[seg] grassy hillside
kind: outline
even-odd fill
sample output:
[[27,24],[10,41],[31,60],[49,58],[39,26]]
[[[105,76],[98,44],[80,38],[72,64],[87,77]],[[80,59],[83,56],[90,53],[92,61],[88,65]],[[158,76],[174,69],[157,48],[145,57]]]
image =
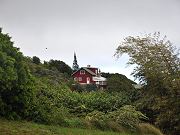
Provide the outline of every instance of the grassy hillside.
[[64,128],[57,126],[50,126],[39,124],[37,124],[29,122],[21,121],[12,121],[4,120],[0,119],[0,134],[3,135],[130,135],[123,133],[123,134],[112,132],[105,132],[97,130],[80,129],[74,128]]
[[[127,133],[135,133],[139,135],[162,135],[160,131],[152,125],[148,124],[149,119],[134,106],[136,101],[142,96],[142,93],[134,89],[132,82],[122,75],[118,74],[108,74],[108,86],[107,90],[101,91],[94,89],[88,85],[85,88],[77,84],[73,80],[71,77],[71,68],[63,62],[59,60],[51,60],[48,62],[40,63],[40,59],[36,57],[31,58],[23,56],[19,49],[13,46],[13,42],[10,41],[11,37],[6,34],[2,34],[0,29],[0,106],[0,117],[9,119],[10,120],[24,120],[49,125],[55,125],[55,127],[23,122],[0,120],[0,134],[21,134],[70,134],[77,135],[86,134],[108,134]],[[144,106],[143,102],[140,102],[140,106]],[[163,107],[163,103],[162,106],[157,106],[158,108]],[[59,128],[63,126],[67,128]],[[150,117],[155,116],[151,114]],[[145,100],[149,99],[148,96]],[[108,132],[102,132],[104,131],[110,131]],[[169,127],[168,121],[167,123]]]

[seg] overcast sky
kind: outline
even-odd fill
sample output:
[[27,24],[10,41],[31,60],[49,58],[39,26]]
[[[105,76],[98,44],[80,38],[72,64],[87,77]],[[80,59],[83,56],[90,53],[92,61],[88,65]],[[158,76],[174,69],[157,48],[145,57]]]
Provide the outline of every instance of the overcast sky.
[[48,60],[53,59],[65,61],[70,66],[72,66],[74,50],[76,52],[78,63],[81,66],[91,65],[95,67],[99,67],[103,72],[116,72],[121,73],[132,79],[130,75],[132,71],[132,67],[126,67],[127,55],[117,60],[113,56],[115,50],[120,42],[127,36],[132,36],[141,35],[158,31],[160,31],[162,35],[167,35],[168,39],[174,43],[178,47],[180,47],[180,0],[0,0],[0,27],[2,27],[4,33],[9,33],[15,43],[15,46],[20,48],[25,56],[37,56],[42,60]]

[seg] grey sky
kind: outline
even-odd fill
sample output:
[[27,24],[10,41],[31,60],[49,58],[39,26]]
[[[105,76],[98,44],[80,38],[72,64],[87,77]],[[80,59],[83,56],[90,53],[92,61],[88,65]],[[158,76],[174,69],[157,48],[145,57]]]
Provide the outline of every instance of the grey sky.
[[168,39],[172,41],[177,47],[180,47],[180,0],[0,0],[0,25],[3,29],[3,32],[8,33],[12,36],[12,40],[15,41],[15,46],[20,47],[25,56],[37,56],[44,60],[55,59],[64,61],[72,67],[73,55],[74,50],[77,54],[78,62],[80,66],[85,66],[89,64],[93,66],[98,67],[103,71],[110,72],[118,72],[124,74],[130,78],[130,74],[132,70],[132,67],[126,68],[127,56],[123,57],[117,61],[113,56],[116,48],[123,38],[132,35],[142,35],[147,33],[151,33],[156,31],[160,31],[162,35],[167,35]]

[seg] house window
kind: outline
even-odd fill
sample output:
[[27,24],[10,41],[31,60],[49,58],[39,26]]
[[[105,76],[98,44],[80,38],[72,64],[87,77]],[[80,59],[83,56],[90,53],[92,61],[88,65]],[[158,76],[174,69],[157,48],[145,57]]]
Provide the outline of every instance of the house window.
[[85,70],[80,70],[80,74],[85,74]]
[[82,77],[79,77],[79,81],[82,81]]
[[78,78],[76,77],[75,76],[74,81],[78,81]]

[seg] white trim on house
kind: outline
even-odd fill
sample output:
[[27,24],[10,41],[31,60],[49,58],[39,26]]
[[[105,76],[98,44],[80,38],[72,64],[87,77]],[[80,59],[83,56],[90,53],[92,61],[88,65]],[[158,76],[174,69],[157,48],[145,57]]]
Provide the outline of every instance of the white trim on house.
[[97,77],[93,77],[93,81],[106,81],[107,79],[103,77],[99,76],[100,77],[95,76]]
[[82,81],[82,77],[78,77],[78,80],[81,81]]

